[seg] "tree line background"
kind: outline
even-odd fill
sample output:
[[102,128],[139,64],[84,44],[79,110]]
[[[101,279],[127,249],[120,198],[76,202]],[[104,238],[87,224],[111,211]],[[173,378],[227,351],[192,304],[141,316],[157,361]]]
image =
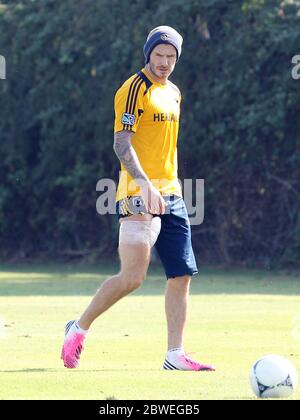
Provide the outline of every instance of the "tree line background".
[[0,82],[0,262],[29,259],[69,259],[83,258],[93,261],[110,258],[117,254],[118,222],[116,216],[97,214],[95,206],[99,194],[96,190],[97,181],[102,178],[118,179],[119,163],[113,151],[113,100],[115,92],[128,77],[143,67],[143,47],[147,34],[153,27],[163,24],[173,26],[184,36],[183,53],[171,79],[180,87],[183,98],[178,150],[179,156],[179,178],[205,178],[205,219],[202,225],[193,227],[193,244],[200,263],[273,267],[295,267],[300,265],[300,81],[293,80],[291,73],[293,56],[300,53],[300,1],[226,0],[139,0],[47,0],[1,1],[0,8],[0,54],[6,57],[8,78]]

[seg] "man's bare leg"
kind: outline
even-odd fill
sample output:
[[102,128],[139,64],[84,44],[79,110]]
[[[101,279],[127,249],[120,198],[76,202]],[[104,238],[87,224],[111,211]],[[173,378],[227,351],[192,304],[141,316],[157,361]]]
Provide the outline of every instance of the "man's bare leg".
[[[72,368],[78,367],[80,355],[82,350],[86,332],[89,328],[92,322],[119,300],[137,288],[141,285],[146,275],[150,260],[151,250],[150,244],[141,243],[139,244],[129,244],[119,243],[119,253],[121,264],[121,269],[120,273],[105,280],[99,289],[89,305],[78,321],[70,321],[66,327],[66,334],[62,350],[61,357],[63,359],[65,367]],[[124,219],[121,223],[127,223],[127,220],[148,220],[153,218],[150,214],[144,216],[138,215]]]
[[183,348],[183,338],[184,328],[186,323],[189,291],[190,281],[190,276],[181,276],[183,277],[168,278],[165,299],[165,308],[167,321],[168,335],[168,350],[175,348]]
[[169,277],[166,290],[165,303],[168,331],[168,351],[164,363],[163,368],[167,370],[207,371],[212,371],[216,369],[211,365],[203,364],[191,359],[184,351],[183,342],[183,337],[187,316],[189,289],[191,277],[188,275],[180,277],[170,278]]
[[140,244],[142,245],[135,245],[119,244],[119,252],[121,263],[121,269],[120,273],[105,280],[99,289],[88,307],[79,319],[78,324],[82,329],[87,330],[95,319],[117,302],[119,300],[138,288],[142,283],[146,275],[150,258],[150,245]]

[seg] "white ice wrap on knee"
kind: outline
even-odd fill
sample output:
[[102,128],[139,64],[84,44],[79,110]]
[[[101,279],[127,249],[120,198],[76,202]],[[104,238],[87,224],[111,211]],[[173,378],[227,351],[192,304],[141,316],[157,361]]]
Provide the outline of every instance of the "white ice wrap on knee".
[[151,248],[155,244],[161,229],[161,221],[160,217],[153,217],[152,221],[135,221],[127,220],[121,222],[119,233],[119,243],[128,244],[150,244]]

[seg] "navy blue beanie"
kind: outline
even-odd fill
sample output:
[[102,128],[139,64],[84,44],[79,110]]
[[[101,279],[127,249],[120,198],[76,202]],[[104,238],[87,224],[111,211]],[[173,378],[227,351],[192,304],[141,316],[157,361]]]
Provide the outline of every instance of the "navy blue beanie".
[[162,44],[169,44],[174,46],[177,52],[177,61],[181,55],[181,51],[183,39],[181,35],[177,31],[171,27],[167,26],[160,26],[153,29],[149,34],[143,49],[145,58],[146,65],[149,61],[151,52],[157,45]]

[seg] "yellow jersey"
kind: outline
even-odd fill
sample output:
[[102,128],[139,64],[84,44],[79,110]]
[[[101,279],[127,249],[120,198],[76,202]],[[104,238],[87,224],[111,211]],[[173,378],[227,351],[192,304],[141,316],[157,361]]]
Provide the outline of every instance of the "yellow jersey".
[[[160,84],[151,78],[144,68],[140,72],[130,77],[116,92],[114,104],[115,112],[114,132],[126,130],[134,133],[131,143],[138,157],[140,164],[154,186],[159,190],[162,195],[182,195],[181,187],[178,178],[177,147],[181,97],[180,90],[169,80],[166,85]],[[121,169],[118,188],[116,196],[116,202],[127,196],[134,196],[141,195],[140,187],[132,178],[121,162]]]

